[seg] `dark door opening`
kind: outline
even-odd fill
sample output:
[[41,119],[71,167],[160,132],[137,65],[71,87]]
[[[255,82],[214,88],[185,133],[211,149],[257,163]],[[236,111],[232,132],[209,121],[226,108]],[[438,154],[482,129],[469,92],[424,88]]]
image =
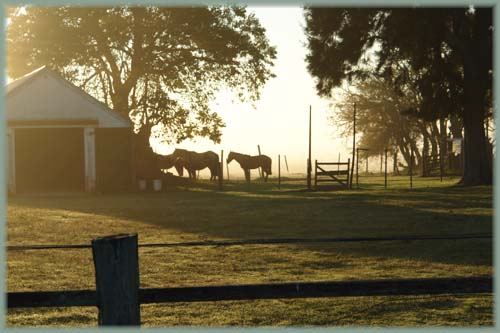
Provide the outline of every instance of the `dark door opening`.
[[83,128],[25,128],[15,130],[15,146],[16,184],[17,192],[40,192],[63,191],[84,191],[85,177],[85,166]]

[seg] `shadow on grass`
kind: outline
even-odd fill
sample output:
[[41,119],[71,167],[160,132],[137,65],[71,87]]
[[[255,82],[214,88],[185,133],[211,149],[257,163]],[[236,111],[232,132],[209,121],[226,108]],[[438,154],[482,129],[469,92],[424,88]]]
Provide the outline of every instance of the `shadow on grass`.
[[[409,235],[442,235],[492,232],[492,187],[463,188],[454,186],[391,190],[364,189],[345,191],[304,191],[304,182],[289,182],[282,183],[279,190],[276,183],[259,183],[225,182],[223,191],[217,191],[217,183],[201,182],[189,187],[183,186],[167,188],[163,193],[143,193],[66,197],[21,196],[11,198],[9,204],[26,207],[68,210],[117,218],[198,235],[205,239],[299,238],[340,237],[367,237]],[[332,249],[354,256],[376,256],[406,259],[420,259],[424,261],[470,265],[492,265],[492,247],[491,240],[472,239],[468,240],[393,242],[381,242],[329,245],[308,245],[303,247],[329,253]]]

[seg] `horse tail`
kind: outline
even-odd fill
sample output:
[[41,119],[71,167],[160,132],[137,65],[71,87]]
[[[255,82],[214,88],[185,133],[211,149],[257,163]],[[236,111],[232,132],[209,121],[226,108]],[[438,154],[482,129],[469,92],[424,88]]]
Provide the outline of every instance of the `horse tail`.
[[264,167],[268,170],[264,170],[270,175],[272,175],[272,159],[266,156],[265,160],[267,161],[265,161],[267,165]]
[[216,176],[219,177],[221,169],[221,163],[219,161],[218,155],[217,158],[213,160],[214,171]]

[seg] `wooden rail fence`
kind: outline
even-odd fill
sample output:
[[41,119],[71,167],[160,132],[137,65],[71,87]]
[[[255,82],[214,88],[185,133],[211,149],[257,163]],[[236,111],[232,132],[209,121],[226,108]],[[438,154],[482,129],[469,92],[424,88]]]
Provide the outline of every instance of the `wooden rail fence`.
[[[490,276],[450,278],[398,279],[313,282],[259,284],[139,289],[138,249],[137,234],[129,234],[97,238],[91,242],[96,278],[96,290],[45,291],[41,292],[9,292],[7,296],[7,308],[93,306],[97,306],[99,310],[99,326],[116,326],[120,325],[135,326],[140,325],[140,304],[157,303],[269,299],[362,296],[421,295],[468,293],[491,293],[493,281]],[[487,238],[492,236],[483,234],[460,235],[459,236],[436,236],[414,237],[415,240]],[[220,244],[226,246],[250,244],[244,241],[229,241],[227,242],[200,242],[178,243],[184,246],[211,246]],[[396,239],[386,238],[313,239],[309,241],[388,241]],[[276,244],[297,242],[305,239],[286,239],[281,242],[275,240],[264,244]],[[24,247],[10,247],[9,250],[22,250],[49,249],[49,248]],[[150,244],[150,245],[173,246],[175,243]],[[395,240],[408,240],[412,237],[400,237]],[[256,244],[263,244],[262,240],[254,240]]]

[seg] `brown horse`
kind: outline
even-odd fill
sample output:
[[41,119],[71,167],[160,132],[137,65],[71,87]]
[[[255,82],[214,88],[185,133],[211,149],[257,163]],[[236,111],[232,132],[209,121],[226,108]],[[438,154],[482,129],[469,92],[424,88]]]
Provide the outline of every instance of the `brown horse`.
[[219,156],[215,152],[209,151],[203,153],[199,153],[192,151],[176,148],[173,153],[172,156],[179,160],[179,163],[183,163],[189,174],[189,178],[196,179],[196,171],[201,170],[208,167],[210,170],[211,176],[210,180],[216,180],[219,175],[220,171],[220,167]]
[[271,166],[272,162],[271,158],[265,155],[261,155],[253,156],[242,154],[234,152],[230,152],[227,159],[228,164],[234,159],[239,163],[245,174],[245,178],[249,183],[250,179],[250,170],[255,169],[261,167],[264,175],[264,179],[267,183],[268,175],[272,175]]
[[158,155],[158,162],[160,169],[169,169],[173,167],[175,167],[176,170],[179,176],[183,176],[183,172],[184,164],[183,160],[174,157],[173,154],[169,154],[171,155]]

